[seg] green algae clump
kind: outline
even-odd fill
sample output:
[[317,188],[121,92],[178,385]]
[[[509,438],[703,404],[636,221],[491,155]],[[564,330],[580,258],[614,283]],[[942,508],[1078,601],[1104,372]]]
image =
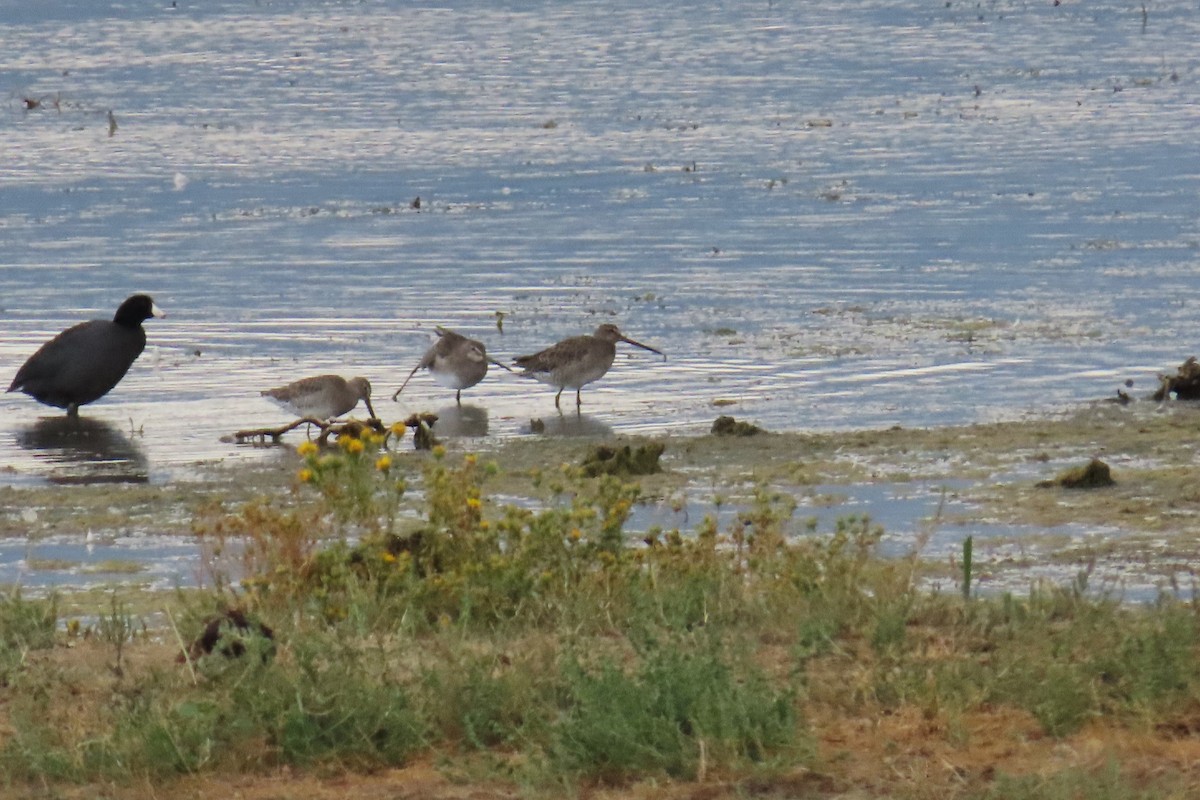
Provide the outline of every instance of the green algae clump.
[[726,436],[752,436],[764,432],[762,428],[747,422],[737,420],[731,416],[724,415],[718,417],[714,422],[710,431],[713,435]]
[[1044,488],[1060,487],[1071,489],[1088,489],[1108,487],[1115,484],[1109,465],[1098,458],[1093,458],[1088,464],[1071,468],[1061,473],[1052,480],[1040,482],[1037,486]]
[[596,477],[601,475],[628,476],[637,476],[661,473],[660,458],[665,449],[665,444],[657,442],[652,442],[635,448],[628,445],[620,447],[597,445],[585,457],[581,465],[584,472],[588,477]]

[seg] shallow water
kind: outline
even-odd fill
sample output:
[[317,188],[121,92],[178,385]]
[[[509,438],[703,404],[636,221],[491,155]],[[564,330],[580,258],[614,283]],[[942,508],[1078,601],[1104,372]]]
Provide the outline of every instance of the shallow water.
[[[333,371],[370,377],[385,419],[424,409],[446,411],[445,429],[473,436],[527,436],[532,418],[545,419],[547,435],[706,430],[717,413],[731,413],[777,430],[940,425],[1042,412],[1110,394],[1128,377],[1139,393],[1196,349],[1192,313],[1198,246],[1197,50],[1200,22],[1191,3],[1163,0],[1142,12],[1123,2],[762,2],[687,6],[616,1],[403,4],[314,2],[0,4],[0,372],[11,375],[42,340],[80,319],[108,316],[129,292],[150,291],[169,318],[147,322],[150,345],[122,384],[84,412],[93,421],[75,445],[43,417],[58,413],[17,394],[0,396],[0,481],[186,479],[196,459],[257,459],[272,451],[222,443],[232,430],[287,421],[258,391],[302,376]],[[387,400],[443,324],[481,338],[503,359],[609,322],[670,354],[666,362],[628,347],[605,379],[584,391],[584,417],[556,416],[552,389],[500,373],[467,392],[464,413],[426,376],[415,377],[398,406]]]
[[[1197,251],[1196,42],[1200,21],[1186,2],[1155,3],[1146,19],[1123,3],[756,3],[674,8],[610,2],[471,4],[217,3],[152,6],[0,3],[0,89],[1,362],[10,373],[48,336],[77,320],[108,315],[128,292],[148,290],[170,316],[148,323],[150,346],[122,385],[86,412],[122,433],[152,480],[169,478],[194,459],[260,457],[219,441],[234,428],[284,421],[258,390],[325,370],[368,375],[380,396],[394,391],[442,323],[484,338],[497,357],[526,353],[609,320],[669,353],[666,363],[631,348],[583,399],[597,426],[615,431],[705,430],[720,399],[737,401],[727,410],[776,429],[943,424],[1010,415],[1108,395],[1128,376],[1143,388],[1193,350],[1190,309]],[[530,417],[553,416],[552,389],[499,374],[467,393],[494,437],[528,432]],[[46,473],[45,454],[30,431],[48,410],[19,395],[2,397],[0,458],[20,475]],[[421,376],[384,416],[446,405],[449,395]]]

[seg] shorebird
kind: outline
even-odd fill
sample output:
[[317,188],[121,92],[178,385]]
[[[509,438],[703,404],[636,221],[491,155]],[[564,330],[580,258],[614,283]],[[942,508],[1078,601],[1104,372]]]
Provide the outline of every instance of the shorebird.
[[397,399],[415,373],[422,369],[428,369],[438,384],[456,391],[456,403],[461,406],[461,390],[477,385],[486,375],[489,362],[511,372],[509,367],[488,357],[484,345],[480,342],[463,336],[452,330],[437,326],[438,340],[430,347],[393,396],[393,402]]
[[665,356],[662,351],[624,336],[614,324],[601,324],[593,334],[567,338],[548,348],[537,353],[516,358],[513,363],[525,370],[523,375],[560,388],[555,398],[555,407],[560,409],[560,398],[563,390],[569,388],[576,390],[576,404],[578,409],[581,405],[580,388],[604,376],[614,361],[616,350],[615,345],[619,341]]
[[68,416],[77,417],[79,406],[94,402],[109,392],[124,376],[145,347],[146,335],[141,323],[150,318],[165,316],[148,295],[134,294],[121,304],[112,320],[94,320],[77,324],[63,331],[42,345],[19,369],[7,391],[20,391],[47,405],[66,409]]
[[366,378],[354,377],[348,381],[341,376],[329,374],[304,378],[282,386],[262,391],[261,394],[300,417],[310,417],[321,420],[330,420],[354,410],[360,400],[364,401],[371,418],[377,418],[370,400],[371,386]]

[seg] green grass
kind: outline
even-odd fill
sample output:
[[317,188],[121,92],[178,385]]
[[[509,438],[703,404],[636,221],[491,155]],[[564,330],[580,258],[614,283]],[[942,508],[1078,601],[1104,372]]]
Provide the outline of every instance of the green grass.
[[[256,502],[197,522],[219,548],[243,536],[246,579],[236,591],[220,575],[212,589],[178,599],[173,617],[186,644],[214,613],[235,606],[274,630],[274,639],[245,636],[243,656],[202,655],[183,664],[132,656],[147,637],[144,625],[117,599],[89,632],[102,668],[46,658],[34,669],[28,655],[61,644],[55,600],[0,599],[0,701],[12,734],[0,743],[0,772],[11,782],[130,782],[217,770],[257,770],[285,765],[372,770],[433,753],[452,760],[473,753],[513,755],[505,776],[527,786],[554,787],[729,776],[762,779],[794,769],[824,770],[813,713],[875,718],[914,708],[930,720],[946,720],[947,740],[966,741],[951,722],[1000,707],[1026,712],[1049,738],[1069,737],[1096,719],[1131,727],[1192,717],[1200,707],[1200,619],[1194,606],[1171,600],[1137,610],[1083,591],[1083,583],[1032,590],[1028,596],[933,595],[918,590],[916,558],[885,560],[875,553],[882,531],[865,517],[843,518],[831,532],[796,530],[790,497],[763,488],[724,530],[710,517],[689,531],[656,530],[634,540],[623,527],[640,496],[638,484],[566,467],[541,476],[553,499],[538,509],[494,505],[485,490],[497,467],[435,450],[419,475],[400,476],[369,440],[331,455],[306,451],[299,495]],[[1160,796],[1114,767],[1103,772],[1062,770],[1047,777],[998,776],[955,796],[1049,798],[1082,796],[1115,798],[1169,797],[1178,775],[1163,775]],[[424,491],[424,514],[406,522],[395,511],[410,482]]]
[[15,588],[6,595],[0,595],[0,685],[7,684],[23,665],[30,651],[48,648],[53,645],[58,612],[57,608],[58,600],[56,595],[44,600],[28,600],[23,598],[19,588]]

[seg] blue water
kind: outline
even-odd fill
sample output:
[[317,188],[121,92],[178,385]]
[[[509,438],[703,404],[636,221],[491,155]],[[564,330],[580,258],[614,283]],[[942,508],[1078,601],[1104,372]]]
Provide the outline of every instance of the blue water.
[[[1192,313],[1198,255],[1200,17],[1192,4],[1168,0],[1141,9],[1119,2],[778,2],[655,4],[616,1],[407,4],[398,2],[0,3],[0,374],[11,375],[44,338],[81,319],[108,316],[129,292],[150,291],[169,318],[147,322],[150,345],[121,386],[84,412],[120,441],[115,475],[160,481],[186,476],[194,460],[264,458],[220,440],[235,429],[286,422],[258,391],[306,375],[333,371],[370,377],[385,418],[444,408],[453,398],[426,377],[414,378],[398,406],[387,401],[442,324],[482,337],[498,358],[527,353],[609,321],[669,354],[667,362],[629,348],[602,381],[584,391],[584,424],[549,425],[555,431],[701,432],[722,412],[781,431],[942,424],[1042,413],[1111,394],[1128,377],[1140,392],[1198,348]],[[70,452],[39,445],[38,418],[55,413],[20,395],[0,395],[0,460],[8,482],[72,476]],[[465,394],[475,436],[528,436],[531,417],[556,418],[549,388],[500,373]]]

